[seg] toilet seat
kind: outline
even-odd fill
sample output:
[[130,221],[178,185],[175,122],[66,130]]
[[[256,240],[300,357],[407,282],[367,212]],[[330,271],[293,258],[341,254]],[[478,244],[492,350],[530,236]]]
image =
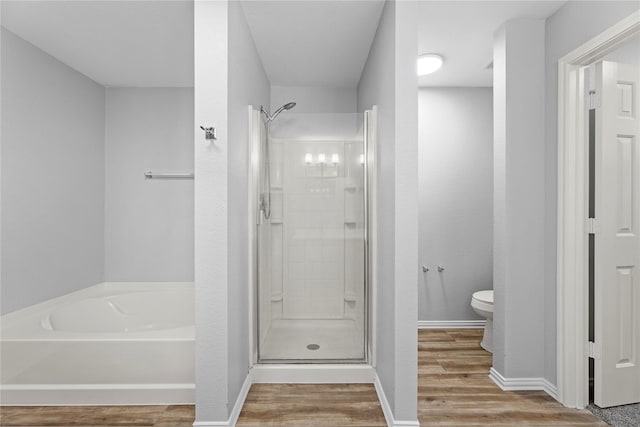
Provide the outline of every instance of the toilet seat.
[[482,291],[478,291],[473,294],[472,299],[472,306],[485,311],[489,312],[493,312],[493,290],[484,290]]

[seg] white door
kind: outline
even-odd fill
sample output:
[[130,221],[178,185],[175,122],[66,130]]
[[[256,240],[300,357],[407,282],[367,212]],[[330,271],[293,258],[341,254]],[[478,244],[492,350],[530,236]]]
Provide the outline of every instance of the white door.
[[595,259],[595,391],[594,402],[601,408],[631,403],[640,402],[640,148],[638,140],[640,136],[640,121],[638,113],[640,70],[639,66],[607,62],[597,63],[596,114],[596,183],[595,190],[596,212]]

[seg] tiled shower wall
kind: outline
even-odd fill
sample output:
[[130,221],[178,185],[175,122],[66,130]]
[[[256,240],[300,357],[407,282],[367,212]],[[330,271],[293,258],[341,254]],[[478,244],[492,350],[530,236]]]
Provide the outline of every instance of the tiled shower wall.
[[[361,163],[362,141],[336,141],[318,142],[287,140],[272,140],[271,153],[271,194],[272,206],[270,248],[271,317],[290,319],[354,319],[362,327],[364,295],[363,272],[363,188]],[[318,158],[323,153],[326,162],[321,164]],[[337,163],[332,162],[337,154]],[[306,161],[310,154],[311,162]]]

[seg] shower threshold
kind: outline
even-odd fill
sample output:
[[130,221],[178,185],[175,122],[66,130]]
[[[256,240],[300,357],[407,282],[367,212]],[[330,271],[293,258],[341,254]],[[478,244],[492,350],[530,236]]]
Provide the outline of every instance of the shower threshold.
[[374,383],[376,379],[376,374],[374,369],[371,365],[364,363],[327,363],[323,364],[317,363],[295,364],[288,363],[284,364],[258,364],[253,366],[250,371],[251,383],[328,383]]

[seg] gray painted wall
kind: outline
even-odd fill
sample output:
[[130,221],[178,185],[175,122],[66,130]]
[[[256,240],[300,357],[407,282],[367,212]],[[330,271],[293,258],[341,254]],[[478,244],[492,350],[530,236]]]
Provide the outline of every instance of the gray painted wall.
[[290,112],[294,113],[355,113],[357,110],[357,88],[314,87],[271,86],[271,112],[285,104],[292,101],[297,103],[296,107]]
[[541,378],[544,374],[544,319],[540,317],[544,310],[544,126],[544,20],[520,19],[505,23],[496,34],[494,45],[494,341],[493,368],[506,378]]
[[248,106],[270,105],[270,85],[258,54],[241,6],[239,2],[229,2],[229,80],[228,105],[229,109],[228,186],[228,207],[230,214],[228,220],[228,279],[229,373],[228,396],[229,402],[235,402],[248,372],[249,364],[249,329],[249,250],[248,246],[249,226],[248,205],[249,137]]
[[377,256],[373,266],[377,271],[376,369],[389,403],[393,407],[395,403],[395,358],[396,354],[394,346],[395,316],[394,310],[395,298],[394,280],[395,268],[395,236],[394,232],[395,214],[393,206],[395,183],[395,64],[393,60],[395,56],[395,32],[396,28],[395,3],[387,2],[383,10],[380,21],[358,88],[358,111],[363,111],[377,105],[378,111],[376,159],[377,163],[377,206],[377,222],[376,227],[378,243]]
[[394,340],[396,355],[396,399],[394,413],[397,423],[417,421],[417,365],[418,279],[418,200],[416,196],[419,192],[418,177],[418,81],[416,73],[416,60],[418,53],[418,2],[397,1],[396,6],[395,66],[395,93],[396,103],[395,126],[395,240],[395,313],[396,319]]
[[557,135],[557,99],[558,87],[557,60],[563,56],[640,8],[639,3],[632,1],[572,1],[567,3],[546,21],[545,38],[545,203],[545,243],[544,247],[545,265],[544,309],[545,329],[545,366],[544,377],[555,385],[557,376],[556,354],[557,302],[556,294],[557,254]]
[[1,180],[2,228],[2,314],[102,282],[104,255],[104,88],[96,83],[10,32],[2,28],[1,52],[2,56],[2,176]]
[[249,313],[248,182],[249,163],[248,118],[248,105],[270,105],[270,86],[260,61],[239,2],[196,2],[194,6],[195,38],[195,125],[217,126],[218,141],[206,141],[200,133],[195,134],[195,240],[196,346],[196,422],[227,421],[247,376],[249,367]]
[[[228,42],[228,3],[224,1],[194,1],[194,98],[195,102],[194,129],[198,130],[194,136],[195,175],[194,190],[195,217],[194,222],[194,257],[195,261],[194,280],[195,302],[195,363],[196,385],[195,397],[196,421],[202,423],[227,421],[233,404],[228,398],[230,356],[228,315],[229,301],[228,292],[229,286],[228,209]],[[206,141],[198,126],[216,126],[218,134],[217,141]]]
[[377,270],[376,369],[396,422],[414,422],[417,418],[417,344],[418,220],[418,134],[418,93],[415,66],[417,51],[417,2],[387,1],[385,5],[375,37],[358,88],[358,110],[362,111],[374,105],[378,105],[377,174],[378,199],[377,204],[377,258],[373,265]]
[[[493,289],[493,122],[492,88],[421,88],[419,95],[419,175],[420,181],[419,262],[429,267],[430,271],[421,275],[419,285],[419,319],[432,321],[481,319],[470,307],[471,296],[476,290]],[[436,272],[438,263],[446,269],[443,273]]]
[[194,205],[192,180],[148,180],[143,177],[144,171],[165,172],[193,172],[193,88],[107,88],[106,93],[106,130],[105,227],[105,281],[193,281],[193,225]]

